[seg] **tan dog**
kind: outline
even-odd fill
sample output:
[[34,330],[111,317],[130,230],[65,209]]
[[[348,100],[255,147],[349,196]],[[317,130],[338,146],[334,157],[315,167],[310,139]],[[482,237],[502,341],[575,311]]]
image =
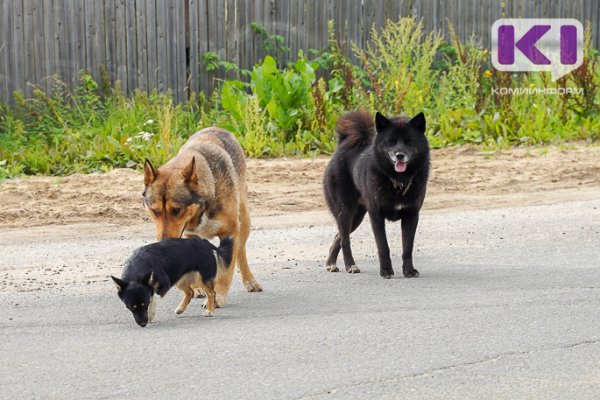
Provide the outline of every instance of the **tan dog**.
[[[147,159],[144,168],[144,205],[155,224],[157,240],[165,238],[178,238],[185,234],[194,234],[207,239],[232,237],[234,241],[233,261],[238,265],[245,288],[250,292],[262,292],[262,286],[257,282],[249,268],[246,256],[246,245],[251,225],[247,201],[246,167],[245,158],[242,148],[231,133],[223,129],[213,127],[204,129],[191,136],[176,156],[156,170]],[[224,306],[233,275],[234,268],[229,268],[227,273],[218,278],[215,286],[217,306]]]

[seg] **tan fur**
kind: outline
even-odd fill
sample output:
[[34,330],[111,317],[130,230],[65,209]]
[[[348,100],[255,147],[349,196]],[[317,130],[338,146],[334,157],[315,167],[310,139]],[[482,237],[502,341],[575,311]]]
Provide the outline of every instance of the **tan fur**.
[[197,272],[192,272],[183,276],[175,285],[178,289],[184,293],[184,297],[175,311],[176,314],[181,314],[186,310],[190,301],[194,296],[194,289],[200,288],[206,293],[207,299],[205,304],[206,308],[205,316],[211,316],[215,313],[216,304],[215,300],[216,294],[214,288],[214,282],[212,281],[205,283],[202,279],[201,275]]
[[[148,160],[144,167],[144,205],[155,224],[157,240],[170,237],[180,237],[194,234],[206,239],[232,237],[234,241],[233,261],[239,268],[244,286],[250,292],[262,291],[262,287],[255,279],[248,265],[246,257],[246,244],[250,231],[250,220],[247,201],[246,166],[242,148],[230,132],[219,128],[208,128],[193,134],[182,147],[177,155],[156,170]],[[232,280],[234,268],[228,268],[227,272],[216,278],[215,290],[217,295],[217,306],[223,306]]]

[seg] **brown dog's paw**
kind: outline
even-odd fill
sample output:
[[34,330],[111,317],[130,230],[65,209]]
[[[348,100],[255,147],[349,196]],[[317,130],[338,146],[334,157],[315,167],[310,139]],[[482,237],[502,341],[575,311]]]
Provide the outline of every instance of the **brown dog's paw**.
[[353,274],[360,273],[360,270],[358,266],[354,265],[351,266],[347,267],[346,266],[346,271],[349,273]]
[[[227,295],[225,294],[221,294],[217,293],[215,297],[215,307],[217,308],[221,308],[225,306],[226,299]],[[206,307],[206,301],[204,307],[205,309]]]
[[330,272],[339,272],[339,268],[334,264],[331,264],[326,266],[326,270]]
[[213,317],[214,315],[214,313],[208,310],[206,310],[203,312],[203,316],[206,317]]
[[244,285],[247,291],[250,292],[262,292],[263,290],[262,286],[255,280],[247,280],[249,281],[244,281]]

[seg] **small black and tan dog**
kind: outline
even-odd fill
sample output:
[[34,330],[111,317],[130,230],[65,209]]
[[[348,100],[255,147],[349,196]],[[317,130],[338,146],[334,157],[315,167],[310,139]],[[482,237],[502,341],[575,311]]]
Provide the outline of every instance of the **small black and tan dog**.
[[218,248],[206,240],[194,236],[185,239],[175,238],[164,239],[158,242],[138,248],[127,261],[120,279],[112,276],[118,291],[118,296],[132,313],[136,322],[139,326],[144,327],[155,318],[156,302],[154,294],[163,297],[171,287],[175,286],[184,293],[184,297],[175,311],[178,315],[184,312],[193,296],[196,288],[201,289],[207,295],[205,316],[212,316],[215,310],[215,282],[218,277],[227,271],[231,264],[234,244],[232,238],[226,238],[221,241]]
[[429,145],[425,135],[426,120],[422,112],[412,118],[401,116],[388,119],[378,112],[375,117],[363,110],[346,114],[338,121],[336,128],[339,138],[339,144],[323,175],[325,197],[330,210],[337,222],[338,232],[333,241],[326,264],[329,271],[337,272],[336,262],[338,254],[342,250],[346,270],[350,273],[360,272],[353,258],[350,246],[350,235],[361,223],[368,211],[376,242],[380,264],[380,274],[384,279],[394,276],[385,229],[385,220],[396,221],[401,219],[403,251],[403,276],[408,277],[418,277],[419,273],[413,266],[412,257],[413,245],[421,207],[425,197],[430,165]]

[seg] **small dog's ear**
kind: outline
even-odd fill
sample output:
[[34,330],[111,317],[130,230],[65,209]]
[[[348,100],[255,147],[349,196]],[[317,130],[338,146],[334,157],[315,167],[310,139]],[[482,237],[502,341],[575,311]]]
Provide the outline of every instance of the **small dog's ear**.
[[142,277],[140,281],[141,283],[145,283],[149,285],[150,285],[150,281],[152,277],[153,272],[148,272],[147,274]]
[[426,121],[423,112],[421,112],[411,119],[409,123],[418,131],[422,133],[424,133],[426,128]]
[[128,282],[122,280],[113,276],[111,276],[115,285],[116,286],[119,293],[120,293],[128,286]]
[[147,284],[153,288],[154,288],[155,291],[158,291],[159,286],[160,288],[160,284],[159,282],[155,280],[154,272],[151,272],[150,276],[147,282]]
[[390,124],[390,120],[385,117],[381,113],[377,112],[375,117],[375,121],[376,127],[377,132],[380,132],[386,129]]
[[187,182],[196,182],[197,180],[195,157],[192,157],[192,159],[190,163],[183,169],[182,174],[184,178]]
[[144,165],[144,184],[146,188],[156,180],[158,176],[158,172],[152,165],[148,159],[146,159]]

